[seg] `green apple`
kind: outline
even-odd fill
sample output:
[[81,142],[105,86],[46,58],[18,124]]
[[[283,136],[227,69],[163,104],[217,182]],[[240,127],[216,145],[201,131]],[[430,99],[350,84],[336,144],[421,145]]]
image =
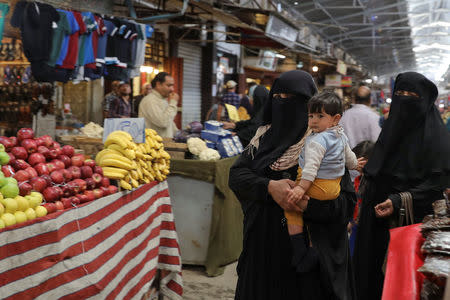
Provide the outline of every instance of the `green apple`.
[[24,212],[30,207],[29,203],[27,199],[21,196],[16,196],[15,199],[18,205],[18,210]]
[[41,206],[37,206],[35,209],[36,217],[42,217],[47,215],[47,209],[45,207]]
[[25,212],[26,215],[28,220],[32,220],[36,218],[36,213],[34,209],[30,207],[31,208],[28,208]]
[[5,212],[8,213],[12,213],[12,214],[17,211],[18,207],[18,204],[16,200],[12,198],[7,198],[3,200],[4,202],[5,208]]
[[37,197],[42,203],[43,197],[43,195],[42,194],[38,192],[32,191],[30,194],[30,196]]
[[17,224],[22,223],[27,221],[27,214],[26,216],[25,212],[21,211],[17,211],[14,213],[15,219],[16,217],[16,222]]
[[0,150],[1,152],[5,152],[5,148],[3,144],[0,144]]
[[5,165],[9,163],[10,159],[9,155],[5,152],[0,152],[0,165]]
[[5,224],[5,226],[10,226],[16,224],[16,219],[14,215],[10,213],[4,213],[0,218],[2,219]]
[[7,227],[6,226],[4,221],[0,218],[0,229]]
[[5,212],[5,208],[3,204],[1,202],[0,204],[0,216]]
[[[4,197],[9,198],[15,198],[19,193],[19,189],[17,185],[17,180],[15,184],[11,181],[8,182],[8,183],[0,188],[0,193],[3,194]],[[7,182],[9,178],[6,178]],[[15,180],[14,178],[11,179]]]

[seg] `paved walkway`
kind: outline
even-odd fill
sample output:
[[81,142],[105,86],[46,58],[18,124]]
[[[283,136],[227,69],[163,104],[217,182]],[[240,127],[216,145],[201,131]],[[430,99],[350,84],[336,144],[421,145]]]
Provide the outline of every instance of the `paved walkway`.
[[215,277],[208,277],[203,266],[183,266],[182,274],[184,287],[183,290],[183,299],[190,300],[234,300],[234,293],[237,281],[236,267],[237,263],[236,262],[227,266],[223,275]]

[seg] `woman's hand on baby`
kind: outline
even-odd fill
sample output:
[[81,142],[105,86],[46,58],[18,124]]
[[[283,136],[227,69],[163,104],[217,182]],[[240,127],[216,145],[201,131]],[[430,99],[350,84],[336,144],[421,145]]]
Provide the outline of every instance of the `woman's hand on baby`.
[[283,210],[288,211],[292,211],[301,212],[300,208],[296,205],[288,201],[288,196],[290,192],[295,185],[293,181],[286,179],[280,180],[270,180],[268,187],[268,191],[274,200]]
[[298,205],[298,204],[301,200],[303,197],[305,193],[304,189],[297,185],[293,189],[289,191],[288,196],[288,201],[289,203]]
[[363,157],[361,157],[357,159],[357,166],[356,170],[359,172],[362,172],[362,170],[367,162],[367,159]]

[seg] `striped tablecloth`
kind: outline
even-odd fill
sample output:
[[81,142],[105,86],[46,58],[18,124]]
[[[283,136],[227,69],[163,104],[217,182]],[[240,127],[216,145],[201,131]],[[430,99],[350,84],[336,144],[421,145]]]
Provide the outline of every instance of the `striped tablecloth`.
[[144,293],[148,291],[158,269],[161,270],[160,292],[170,299],[182,299],[181,263],[178,243],[168,190],[167,182],[154,182],[142,186],[133,192],[124,192],[104,197],[78,207],[54,213],[48,216],[0,230],[0,299],[7,299],[113,299],[141,299]]

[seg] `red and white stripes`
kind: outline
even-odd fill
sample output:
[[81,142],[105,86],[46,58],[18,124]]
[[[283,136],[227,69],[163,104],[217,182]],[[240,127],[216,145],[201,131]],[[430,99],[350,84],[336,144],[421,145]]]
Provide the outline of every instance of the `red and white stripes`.
[[120,193],[99,199],[75,208],[55,213],[46,217],[8,228],[0,232],[0,294],[3,299],[131,299],[140,299],[149,288],[157,269],[163,270],[161,282],[161,292],[171,299],[181,299],[182,290],[181,263],[177,236],[166,182],[158,183],[154,182],[143,186],[130,193]]

